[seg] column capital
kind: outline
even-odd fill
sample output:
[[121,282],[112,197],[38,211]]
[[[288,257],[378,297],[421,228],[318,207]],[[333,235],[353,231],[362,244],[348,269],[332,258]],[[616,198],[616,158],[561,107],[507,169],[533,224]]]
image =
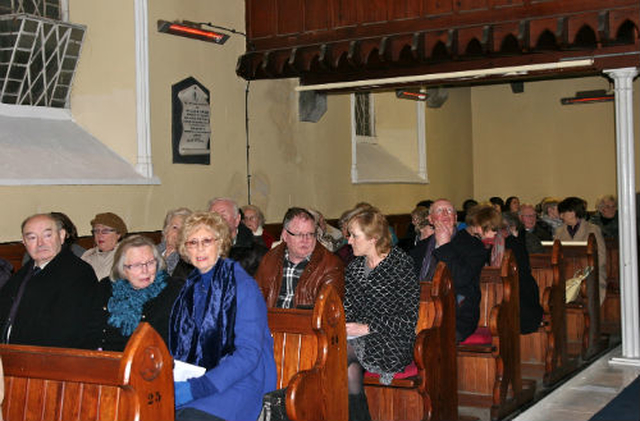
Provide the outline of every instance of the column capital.
[[633,67],[628,67],[624,68],[609,69],[603,70],[603,74],[604,73],[611,77],[615,79],[622,78],[633,78],[639,74],[640,69]]

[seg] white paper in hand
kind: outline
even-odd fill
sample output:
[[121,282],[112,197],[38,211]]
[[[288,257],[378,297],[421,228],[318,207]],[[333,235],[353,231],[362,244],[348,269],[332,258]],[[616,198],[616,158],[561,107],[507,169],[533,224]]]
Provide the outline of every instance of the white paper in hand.
[[186,363],[178,360],[174,360],[174,367],[173,371],[174,381],[185,381],[190,378],[199,377],[205,374],[206,370],[204,367],[199,366],[192,364]]

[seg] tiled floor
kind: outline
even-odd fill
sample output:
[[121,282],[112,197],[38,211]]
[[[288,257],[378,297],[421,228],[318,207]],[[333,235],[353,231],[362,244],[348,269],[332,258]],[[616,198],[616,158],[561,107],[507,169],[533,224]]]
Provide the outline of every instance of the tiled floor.
[[611,358],[620,355],[620,345],[585,369],[531,407],[512,419],[516,421],[587,421],[618,394],[640,374],[640,366],[618,365],[613,365],[608,362]]

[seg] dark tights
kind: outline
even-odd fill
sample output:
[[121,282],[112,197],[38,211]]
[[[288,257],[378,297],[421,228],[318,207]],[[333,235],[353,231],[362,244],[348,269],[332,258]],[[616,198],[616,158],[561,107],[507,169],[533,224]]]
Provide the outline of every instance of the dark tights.
[[363,393],[363,383],[364,369],[358,360],[355,353],[354,349],[347,343],[347,355],[348,377],[348,390],[349,394],[353,395],[357,395]]

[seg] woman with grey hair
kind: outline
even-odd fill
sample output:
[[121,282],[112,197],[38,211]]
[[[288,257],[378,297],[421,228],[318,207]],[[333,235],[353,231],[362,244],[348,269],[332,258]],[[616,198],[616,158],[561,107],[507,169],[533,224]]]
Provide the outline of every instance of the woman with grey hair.
[[608,194],[598,198],[596,202],[596,209],[597,211],[588,221],[600,227],[604,238],[618,238],[618,224],[617,201],[613,195]]
[[103,313],[101,335],[101,346],[102,350],[123,351],[129,338],[141,321],[146,321],[159,333],[167,344],[169,319],[173,304],[184,283],[168,275],[164,260],[153,242],[147,237],[137,235],[124,239],[116,250],[110,277],[103,279],[100,283]]
[[260,208],[254,205],[246,205],[241,208],[242,214],[242,222],[246,227],[250,229],[253,234],[256,243],[261,244],[270,249],[275,239],[268,231],[264,230],[265,217]]
[[164,222],[162,240],[158,247],[158,249],[166,263],[166,269],[169,274],[180,279],[185,279],[194,267],[182,259],[178,250],[178,242],[179,234],[185,220],[192,212],[189,208],[181,207],[167,212]]

